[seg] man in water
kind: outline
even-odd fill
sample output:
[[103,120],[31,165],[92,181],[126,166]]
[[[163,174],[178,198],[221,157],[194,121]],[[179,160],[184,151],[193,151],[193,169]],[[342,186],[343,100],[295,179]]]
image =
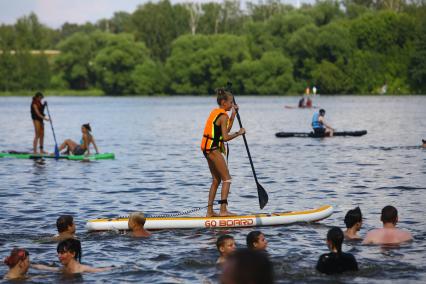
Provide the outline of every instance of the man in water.
[[220,255],[216,263],[220,264],[224,263],[231,253],[232,253],[236,250],[236,246],[235,241],[233,237],[229,235],[222,235],[217,239],[216,244],[216,246],[218,250]]
[[312,126],[314,131],[314,135],[317,136],[321,137],[326,136],[333,136],[334,130],[332,127],[325,123],[324,117],[325,115],[325,111],[324,109],[320,109],[318,113],[314,113],[312,120]]
[[53,239],[56,241],[61,241],[67,239],[73,238],[73,239],[77,237],[75,236],[76,228],[75,224],[71,215],[62,215],[57,219],[56,223],[58,234]]
[[361,211],[359,207],[355,207],[357,208],[348,211],[345,217],[344,222],[346,226],[347,229],[344,233],[345,238],[349,240],[360,240],[361,238],[357,233],[360,229],[362,225],[362,215]]
[[337,227],[333,227],[328,231],[327,236],[327,244],[331,252],[321,255],[317,263],[316,269],[320,272],[327,274],[331,274],[340,273],[347,271],[358,271],[358,266],[357,262],[355,258],[352,254],[342,252],[342,246],[344,235],[341,229]]
[[398,212],[396,208],[389,205],[382,208],[381,219],[383,223],[383,228],[377,229],[372,230],[368,232],[362,244],[399,244],[403,242],[410,241],[412,240],[412,236],[410,232],[401,229],[395,228],[398,221]]

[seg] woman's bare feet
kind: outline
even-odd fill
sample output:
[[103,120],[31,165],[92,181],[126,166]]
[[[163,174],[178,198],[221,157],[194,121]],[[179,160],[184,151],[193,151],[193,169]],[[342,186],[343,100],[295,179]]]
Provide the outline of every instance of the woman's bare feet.
[[219,215],[222,217],[232,216],[236,216],[237,214],[234,213],[226,210],[227,211],[220,211]]
[[219,214],[212,210],[213,211],[208,211],[206,215],[206,217],[216,217],[221,216]]

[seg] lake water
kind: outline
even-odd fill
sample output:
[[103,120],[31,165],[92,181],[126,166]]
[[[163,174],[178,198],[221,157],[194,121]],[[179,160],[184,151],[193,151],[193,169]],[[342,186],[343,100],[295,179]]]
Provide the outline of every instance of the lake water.
[[[426,150],[420,147],[421,139],[426,137],[426,96],[389,97],[351,96],[315,97],[313,103],[327,109],[326,120],[338,130],[369,130],[364,137],[338,137],[322,139],[304,138],[276,138],[274,134],[280,131],[310,131],[310,122],[314,110],[284,108],[285,105],[297,105],[298,97],[237,97],[243,124],[247,131],[247,138],[259,180],[269,195],[269,203],[263,210],[259,210],[256,189],[242,139],[231,140],[229,167],[233,180],[229,202],[231,211],[239,213],[272,212],[309,209],[328,204],[335,206],[335,214],[319,223],[260,228],[269,242],[269,253],[274,263],[277,283],[345,282],[349,283],[414,282],[424,283],[426,279],[426,226],[425,222],[426,192]],[[86,163],[74,161],[0,159],[0,256],[3,260],[14,246],[29,248],[32,262],[57,265],[56,244],[40,241],[56,233],[55,220],[61,213],[74,215],[83,249],[83,263],[98,266],[117,266],[113,271],[95,274],[87,274],[66,280],[71,282],[204,283],[218,283],[216,239],[224,230],[172,230],[155,232],[150,239],[136,239],[115,232],[89,233],[83,228],[88,219],[126,215],[135,210],[155,214],[184,210],[206,205],[210,179],[208,168],[199,146],[205,120],[215,104],[215,97],[123,97],[93,97],[87,98],[47,97],[57,138],[61,141],[67,138],[80,139],[80,124],[90,122],[101,152],[115,152],[116,159]],[[369,230],[380,226],[380,210],[389,203],[399,209],[400,227],[410,230],[414,236],[414,242],[393,249],[349,243],[344,245],[344,250],[353,253],[358,260],[360,272],[330,277],[319,274],[314,268],[320,254],[327,252],[325,237],[330,226],[344,226],[343,218],[347,210],[360,206],[364,216],[362,236]],[[0,150],[31,150],[33,127],[29,112],[30,98],[0,97]],[[29,269],[29,274],[39,277],[29,281],[49,283],[65,281],[61,275]],[[244,247],[246,236],[253,228],[226,230],[236,238],[237,246]],[[50,126],[46,124],[45,149],[53,152],[54,144]],[[7,266],[0,265],[0,275],[4,275]]]

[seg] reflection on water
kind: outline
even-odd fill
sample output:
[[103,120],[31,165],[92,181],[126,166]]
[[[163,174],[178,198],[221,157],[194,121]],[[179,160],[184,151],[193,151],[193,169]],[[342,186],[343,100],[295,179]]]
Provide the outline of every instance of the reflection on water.
[[[338,130],[369,130],[364,137],[337,137],[330,139],[294,138],[280,139],[273,134],[280,131],[308,131],[313,110],[303,109],[285,109],[283,105],[297,103],[297,98],[268,97],[264,98],[238,97],[241,116],[259,180],[270,196],[269,203],[263,211],[259,209],[256,189],[242,139],[232,140],[229,166],[233,181],[229,200],[231,211],[240,213],[273,212],[308,209],[326,204],[335,205],[335,214],[318,224],[302,224],[261,228],[269,242],[269,249],[279,283],[328,283],[332,282],[369,283],[392,279],[397,281],[422,282],[426,281],[425,252],[426,227],[424,220],[426,172],[426,150],[419,147],[426,130],[426,97],[317,97],[315,103],[327,110],[327,120]],[[208,113],[215,105],[214,98],[177,97],[159,98],[48,98],[58,142],[68,138],[80,140],[80,124],[90,122],[101,152],[115,152],[117,160],[85,162],[72,161],[0,159],[0,225],[0,256],[5,257],[13,246],[25,247],[30,250],[32,262],[58,265],[55,243],[43,241],[55,232],[56,217],[61,214],[72,214],[75,218],[79,237],[82,241],[84,263],[96,266],[117,266],[111,272],[81,275],[66,280],[60,275],[31,270],[29,274],[39,276],[33,282],[97,282],[192,283],[217,283],[219,272],[215,265],[217,254],[215,243],[217,236],[224,233],[233,234],[239,247],[245,247],[245,237],[252,229],[157,231],[150,239],[134,239],[116,232],[88,233],[83,230],[87,219],[125,215],[134,210],[156,215],[206,206],[210,177],[205,159],[199,149],[200,137]],[[354,253],[361,269],[358,273],[331,277],[319,274],[314,269],[318,256],[327,251],[325,236],[331,225],[343,226],[343,218],[347,210],[359,205],[365,217],[361,235],[380,225],[380,208],[391,203],[399,209],[400,227],[411,230],[415,242],[396,248],[365,246],[352,242],[344,244],[344,250]],[[0,150],[31,150],[33,128],[28,111],[29,98],[0,98]],[[47,129],[45,149],[53,149],[53,138]],[[7,268],[3,265],[0,270],[2,276]],[[6,121],[20,121],[13,124]]]

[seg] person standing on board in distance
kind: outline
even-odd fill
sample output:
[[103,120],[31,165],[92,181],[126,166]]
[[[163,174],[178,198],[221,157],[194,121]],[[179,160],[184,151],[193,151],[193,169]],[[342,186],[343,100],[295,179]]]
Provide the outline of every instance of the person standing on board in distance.
[[220,264],[224,263],[229,256],[236,250],[236,246],[235,241],[233,237],[229,235],[222,235],[217,239],[216,244],[216,246],[218,250],[220,255],[216,263],[216,264]]
[[320,272],[327,274],[331,274],[340,273],[347,271],[358,271],[358,266],[357,262],[355,258],[352,254],[342,252],[342,246],[344,235],[341,229],[337,227],[333,227],[328,231],[327,236],[327,244],[331,252],[321,255],[317,263],[316,269]]
[[383,223],[383,228],[378,229],[374,229],[368,232],[362,244],[399,244],[403,242],[410,241],[412,240],[412,236],[410,232],[401,229],[395,228],[398,221],[398,212],[396,208],[389,205],[382,208],[381,219]]
[[268,245],[268,243],[264,235],[261,231],[252,231],[247,235],[246,240],[247,248],[255,250],[265,251]]
[[[217,102],[219,106],[218,108],[212,110],[206,122],[201,143],[201,149],[207,160],[208,164],[213,180],[209,191],[207,217],[218,216],[213,210],[213,205],[218,186],[222,181],[221,200],[219,201],[220,207],[220,216],[230,216],[234,214],[227,210],[227,200],[230,188],[231,178],[224,155],[226,151],[224,143],[244,134],[246,129],[242,128],[237,132],[230,133],[238,106],[233,103],[233,96],[230,92],[226,91],[222,88],[217,89]],[[229,118],[227,112],[232,110],[231,116]]]
[[5,258],[4,263],[9,267],[9,271],[6,274],[3,279],[8,280],[19,279],[23,279],[27,278],[26,274],[30,266],[30,263],[29,254],[27,250],[20,248],[13,248],[9,256]]
[[146,221],[145,215],[141,212],[135,212],[130,214],[128,222],[129,231],[130,230],[133,232],[130,234],[134,237],[147,237],[151,236],[151,233],[145,229],[144,230],[144,226]]
[[317,91],[317,90],[316,86],[313,86],[312,90],[314,97],[316,95]]
[[67,149],[68,154],[79,155],[84,155],[87,150],[87,155],[90,155],[90,144],[93,144],[97,155],[99,152],[93,136],[91,133],[92,129],[89,123],[85,124],[84,123],[81,127],[82,137],[80,141],[80,144],[78,144],[74,141],[70,139],[66,139],[59,147],[59,151],[63,151],[66,147]]
[[49,121],[48,117],[45,116],[44,112],[45,104],[42,104],[41,100],[42,100],[44,96],[41,92],[37,92],[32,98],[31,109],[31,116],[33,123],[35,132],[35,136],[33,142],[33,153],[37,155],[37,146],[39,143],[40,154],[48,154],[43,150],[44,144],[44,120]]
[[361,211],[359,207],[354,208],[356,209],[349,210],[345,216],[344,221],[345,224],[347,229],[344,233],[345,238],[349,240],[358,240],[362,239],[361,237],[357,235],[357,233],[360,229],[362,225],[362,215]]
[[315,135],[320,137],[325,136],[333,136],[334,129],[330,126],[325,123],[324,118],[325,114],[325,110],[320,108],[319,112],[315,113],[314,114],[312,120],[312,125],[314,132]]
[[61,241],[66,239],[75,238],[76,238],[75,234],[76,230],[76,228],[75,224],[71,215],[62,215],[57,219],[56,224],[58,232],[58,236],[57,234],[53,239],[56,241]]

